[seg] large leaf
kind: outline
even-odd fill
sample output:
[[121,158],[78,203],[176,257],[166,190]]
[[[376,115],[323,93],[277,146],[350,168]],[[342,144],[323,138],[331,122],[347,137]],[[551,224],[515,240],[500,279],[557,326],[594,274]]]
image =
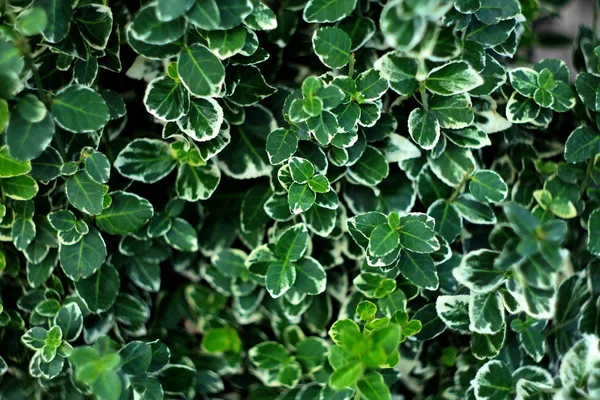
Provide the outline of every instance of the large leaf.
[[82,170],[67,178],[66,187],[66,192],[69,202],[76,208],[81,211],[93,215],[101,214],[103,208],[104,192],[101,184],[92,179],[86,171]]
[[344,67],[349,61],[351,48],[351,41],[347,34],[342,29],[331,27],[317,29],[314,34],[313,39],[312,38],[315,53],[326,66],[333,69]]
[[97,131],[106,125],[110,118],[109,110],[102,96],[93,90],[87,87],[79,85],[71,85],[57,93],[52,106],[52,115],[59,126],[69,131],[76,133],[81,133]]
[[473,89],[483,84],[483,80],[469,64],[463,61],[455,61],[435,68],[430,71],[425,82],[426,87],[434,93],[442,95],[450,95],[463,93]]
[[200,44],[193,44],[183,50],[179,56],[177,67],[179,76],[186,87],[194,96],[212,96],[218,94],[225,79],[225,70],[220,60],[206,47]]
[[105,242],[99,232],[92,227],[87,234],[83,235],[80,241],[72,245],[60,245],[60,265],[66,275],[74,281],[79,281],[80,279],[90,277],[104,263],[107,253]]
[[110,194],[112,199],[111,205],[100,214],[96,218],[97,227],[104,232],[114,235],[124,235],[134,232],[143,226],[153,215],[153,207],[147,200],[137,195],[128,192],[118,191]]
[[165,142],[155,139],[136,139],[127,145],[119,154],[115,161],[114,165],[120,174],[130,179],[147,183],[153,183],[163,178],[167,175],[175,168],[177,161],[171,152],[169,145]]
[[357,0],[341,0],[337,1],[323,0],[310,0],[304,8],[303,16],[305,21],[310,22],[335,22],[349,15],[354,10]]

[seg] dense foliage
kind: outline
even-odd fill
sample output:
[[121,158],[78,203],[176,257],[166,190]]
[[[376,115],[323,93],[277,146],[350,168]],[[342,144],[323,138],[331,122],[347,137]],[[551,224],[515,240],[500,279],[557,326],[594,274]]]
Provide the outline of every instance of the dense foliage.
[[416,399],[600,399],[600,47],[594,29],[582,27],[574,40],[574,69],[558,59],[529,62],[541,40],[534,22],[557,15],[565,0],[160,0],[150,2],[83,0],[4,0],[0,2],[0,399],[101,399],[224,398],[279,399],[391,399],[393,394]]

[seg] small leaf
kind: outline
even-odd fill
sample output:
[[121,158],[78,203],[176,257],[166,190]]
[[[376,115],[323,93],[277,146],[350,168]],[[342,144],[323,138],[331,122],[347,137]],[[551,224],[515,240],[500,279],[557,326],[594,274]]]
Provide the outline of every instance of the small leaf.
[[218,94],[225,79],[225,70],[220,60],[206,47],[200,44],[193,44],[182,51],[178,58],[177,67],[178,73],[183,83],[190,92],[196,96],[212,96]]

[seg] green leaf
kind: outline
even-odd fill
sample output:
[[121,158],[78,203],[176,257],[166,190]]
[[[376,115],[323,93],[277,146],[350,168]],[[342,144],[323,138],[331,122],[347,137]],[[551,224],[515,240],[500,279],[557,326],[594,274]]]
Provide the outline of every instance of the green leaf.
[[37,183],[34,179],[27,175],[21,175],[1,180],[2,194],[12,199],[21,201],[33,199],[38,192],[39,188]]
[[276,342],[266,341],[250,349],[248,355],[251,362],[260,369],[267,370],[275,369],[280,367],[288,361],[290,357],[285,347]]
[[180,78],[187,89],[195,96],[212,96],[219,93],[223,84],[225,77],[225,70],[220,60],[206,47],[200,44],[193,44],[182,51],[178,58],[177,69]]
[[356,163],[348,169],[348,175],[353,179],[363,185],[368,186],[374,186],[380,183],[389,173],[389,165],[384,155],[377,149],[371,146],[367,146],[364,152]]
[[457,281],[471,290],[477,293],[485,293],[493,291],[505,282],[504,272],[494,268],[494,263],[499,253],[489,250],[482,249],[470,252],[464,257],[463,257],[459,266],[453,270],[453,274]]
[[439,96],[432,96],[429,104],[430,108],[430,113],[438,120],[441,127],[447,129],[458,129],[465,128],[473,122],[474,118],[474,114],[471,108],[471,104],[470,97],[463,93],[462,95],[458,95],[445,97]]
[[462,228],[462,218],[457,208],[446,200],[442,199],[438,199],[430,206],[427,212],[435,221],[435,231],[441,235],[448,243],[452,243],[461,232]]
[[463,93],[471,90],[483,84],[483,80],[469,64],[463,61],[455,61],[432,69],[429,73],[425,82],[425,86],[432,92],[444,96]]
[[351,41],[347,34],[342,29],[331,27],[327,27],[316,30],[312,39],[314,50],[316,54],[324,65],[330,68],[335,69],[344,67],[349,62],[351,49]]
[[309,1],[304,8],[303,17],[306,22],[336,22],[351,14],[356,6],[356,0],[341,0],[333,2],[326,0],[309,0]]
[[368,250],[370,255],[377,257],[385,256],[395,250],[398,246],[400,242],[399,233],[388,225],[384,224],[376,227],[371,233],[369,240],[369,245]]
[[293,285],[294,289],[303,294],[310,295],[315,295],[323,293],[325,291],[327,284],[327,280],[326,273],[322,265],[316,260],[310,257],[305,257],[294,263],[296,274],[296,278]]
[[430,253],[439,249],[439,243],[434,234],[432,219],[423,214],[409,214],[401,218],[399,230],[400,234],[400,243],[402,247],[414,252],[421,253]]
[[362,395],[361,396],[368,400],[390,400],[392,399],[389,387],[384,380],[383,376],[378,372],[371,372],[362,379],[358,380],[357,385],[358,392]]
[[497,173],[490,170],[481,170],[472,175],[469,186],[469,190],[474,198],[482,202],[499,202],[504,200],[508,193],[507,185]]
[[268,84],[259,69],[254,66],[249,66],[239,70],[239,78],[240,80],[234,91],[229,98],[235,104],[242,106],[246,106],[253,105],[277,92],[276,88]]
[[315,172],[313,164],[308,160],[303,158],[297,157],[292,157],[290,160],[289,166],[292,179],[299,184],[303,184],[308,182],[308,180],[312,178]]
[[230,327],[225,327],[221,328],[212,328],[206,332],[202,340],[202,346],[207,352],[212,353],[229,352],[229,351],[237,353],[240,351],[241,343],[237,330]]
[[79,295],[85,302],[90,311],[94,313],[100,313],[106,311],[111,308],[115,301],[119,292],[120,282],[118,271],[110,264],[106,263],[101,266],[94,274],[85,279],[81,279],[75,283],[75,287]]
[[415,108],[410,114],[408,118],[408,130],[413,140],[422,148],[426,150],[432,150],[436,145],[440,136],[440,125],[437,118],[431,114],[419,108]]
[[453,204],[454,204],[463,218],[468,221],[475,224],[493,224],[497,221],[494,213],[490,206],[477,201],[471,194],[465,194],[458,197]]
[[98,231],[92,228],[88,233],[84,235],[79,242],[72,245],[61,245],[59,254],[61,267],[66,275],[72,280],[76,282],[90,276],[95,273],[105,261],[107,254],[106,246],[102,237]]
[[71,85],[58,92],[55,98],[51,109],[52,115],[57,124],[64,129],[76,133],[81,133],[97,131],[106,125],[110,118],[109,110],[102,96],[93,90],[84,86],[78,85]]
[[416,78],[418,69],[418,65],[416,61],[407,57],[402,57],[399,53],[391,52],[386,54],[375,62],[375,68],[380,71],[381,76],[389,81],[391,89],[403,96],[410,96],[417,92],[418,86],[418,82]]
[[110,177],[110,162],[107,157],[103,154],[99,152],[93,152],[87,156],[84,163],[85,169],[92,178],[99,183],[107,183]]
[[504,362],[496,360],[491,360],[480,368],[472,382],[477,398],[495,400],[507,400],[511,398],[512,382],[510,370]]
[[266,273],[265,286],[271,297],[278,298],[287,292],[294,284],[296,280],[296,267],[289,261],[277,260],[269,265]]
[[32,7],[21,12],[18,16],[15,21],[15,26],[17,30],[26,36],[32,36],[37,35],[42,33],[46,27],[48,22],[48,19],[44,10],[40,7]]
[[208,31],[207,36],[208,46],[215,55],[222,60],[229,58],[240,52],[246,42],[246,30],[243,26],[239,26],[232,29],[226,30]]
[[174,19],[184,15],[194,4],[194,0],[179,0],[175,1],[165,0],[157,0],[156,10],[157,16],[160,20],[165,21],[170,21]]
[[189,164],[184,164],[179,167],[176,182],[176,192],[179,197],[191,202],[208,199],[216,189],[221,179],[221,172],[215,162],[211,161],[205,166],[193,166]]
[[19,161],[12,158],[9,154],[7,146],[2,146],[0,149],[0,178],[8,178],[27,174],[32,169],[30,161]]
[[34,239],[36,234],[36,227],[33,221],[23,218],[19,217],[14,220],[11,230],[11,238],[14,244],[17,249],[22,251],[26,249],[31,243]]
[[63,40],[67,35],[70,23],[73,13],[73,6],[71,2],[67,0],[35,0],[34,5],[43,9],[47,18],[47,23],[42,32],[42,34],[47,41],[51,43],[57,43]]
[[154,213],[152,205],[145,199],[137,195],[131,193],[120,191],[110,193],[112,200],[111,205],[100,214],[96,218],[97,227],[104,232],[114,235],[125,235],[135,232],[140,228],[152,217]]
[[183,219],[179,218],[174,218],[170,229],[164,237],[167,244],[179,251],[186,252],[195,252],[198,248],[198,241],[197,232],[192,225]]
[[287,129],[280,128],[273,131],[268,135],[266,143],[266,148],[270,163],[274,165],[279,164],[288,159],[296,152],[298,145],[298,138],[295,132]]
[[379,71],[375,69],[370,69],[360,74],[355,81],[357,91],[362,101],[374,101],[380,98],[388,89],[388,82],[383,78],[381,76]]
[[177,124],[182,131],[196,141],[205,142],[214,139],[219,135],[224,119],[222,107],[213,99],[209,98],[193,98],[190,103],[189,111],[184,117],[177,120]]
[[443,153],[437,158],[428,158],[428,163],[432,170],[438,178],[448,185],[454,187],[458,186],[470,173],[473,169],[475,164],[471,151],[467,149],[463,149],[452,145],[448,145]]
[[528,68],[517,68],[510,71],[509,75],[511,83],[514,89],[523,96],[528,97],[533,97],[534,93],[538,88],[538,74],[535,70]]
[[329,384],[335,389],[340,390],[345,388],[354,386],[359,379],[363,372],[363,367],[361,363],[351,362],[341,367],[336,369],[330,376],[329,380]]
[[469,328],[471,331],[483,334],[494,334],[500,331],[503,327],[505,322],[504,307],[501,302],[499,295],[493,292],[479,294],[477,293],[472,293],[469,303],[469,315],[470,323]]
[[217,5],[216,0],[209,0],[205,1],[201,0],[196,0],[187,14],[187,16],[192,24],[196,25],[199,29],[209,30],[216,29],[221,24],[221,16]]
[[120,174],[130,179],[147,183],[153,183],[158,181],[170,173],[177,165],[177,161],[172,154],[168,143],[154,139],[136,139],[127,145],[119,154],[115,161],[114,165]]
[[316,193],[326,193],[330,191],[331,187],[329,182],[325,175],[316,175],[309,179],[308,184],[311,190],[315,192]]
[[278,257],[286,261],[296,261],[302,258],[307,249],[309,236],[306,226],[303,224],[296,224],[285,231],[278,240],[275,248],[275,252]]
[[100,214],[103,209],[104,192],[101,184],[92,179],[86,171],[81,170],[69,177],[66,182],[66,192],[69,202],[77,209],[88,214],[95,215]]
[[152,350],[150,344],[139,341],[133,341],[128,343],[118,352],[121,359],[120,369],[126,374],[133,376],[144,374],[148,369],[152,360]]
[[475,13],[475,15],[483,24],[492,25],[499,23],[501,21],[516,17],[521,11],[521,7],[518,0],[508,0],[500,2],[497,0],[480,0],[481,4],[479,8]]
[[566,142],[564,155],[567,162],[572,163],[583,162],[593,157],[600,152],[600,136],[587,126],[580,126],[573,131],[569,136]]
[[593,111],[597,111],[599,106],[598,97],[598,88],[600,84],[600,77],[587,72],[582,72],[576,77],[575,82],[575,86],[579,96],[585,106]]
[[468,331],[470,322],[469,317],[469,301],[471,296],[467,295],[457,295],[447,296],[443,295],[438,297],[436,300],[436,308],[437,314],[449,328],[458,331]]
[[167,76],[163,76],[152,80],[147,86],[143,101],[147,111],[158,119],[165,121],[175,121],[179,119],[188,112],[190,105],[189,94],[181,84]]
[[311,189],[308,183],[300,184],[293,182],[289,189],[288,196],[288,203],[290,212],[295,215],[305,212],[311,208],[315,202],[316,196],[315,192]]
[[82,332],[83,326],[83,316],[79,306],[75,303],[71,303],[64,305],[56,315],[53,323],[61,329],[63,340],[70,341],[76,340]]
[[429,290],[436,290],[439,285],[439,280],[436,268],[431,257],[427,254],[416,253],[409,251],[403,251],[397,265],[401,274],[416,286]]
[[5,136],[9,154],[13,159],[21,161],[28,161],[37,157],[43,152],[50,143],[54,135],[55,129],[54,121],[50,113],[46,114],[45,118],[38,122],[34,122],[24,119],[19,112],[12,112],[6,129]]
[[182,17],[176,18],[169,21],[161,21],[155,5],[150,5],[139,10],[133,19],[131,27],[131,35],[136,39],[145,43],[157,45],[164,45],[179,39],[184,33],[187,27],[186,20]]

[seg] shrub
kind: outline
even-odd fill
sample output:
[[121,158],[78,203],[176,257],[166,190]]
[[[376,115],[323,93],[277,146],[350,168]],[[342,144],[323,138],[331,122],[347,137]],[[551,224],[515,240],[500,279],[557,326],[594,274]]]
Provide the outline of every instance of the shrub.
[[563,0],[157,0],[152,2],[43,0],[1,1],[0,62],[0,397],[9,399],[36,398],[156,399],[169,398],[334,399],[391,399],[393,394],[416,399],[600,399],[600,190],[600,49],[595,29],[580,27],[573,58],[577,74],[561,59],[529,60],[542,39],[532,22],[555,14]]

